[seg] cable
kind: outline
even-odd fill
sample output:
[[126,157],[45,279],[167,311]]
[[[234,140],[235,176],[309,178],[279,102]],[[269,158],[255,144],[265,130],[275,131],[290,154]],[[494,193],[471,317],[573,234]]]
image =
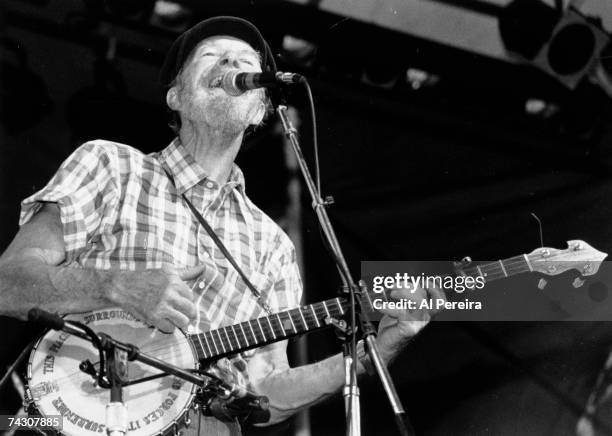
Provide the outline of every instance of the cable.
[[321,197],[320,169],[319,163],[318,140],[315,107],[312,92],[309,84],[307,80],[304,80],[303,83],[305,87],[307,94],[309,102],[311,115],[312,129],[313,140],[314,154],[315,174],[317,190],[319,197]]

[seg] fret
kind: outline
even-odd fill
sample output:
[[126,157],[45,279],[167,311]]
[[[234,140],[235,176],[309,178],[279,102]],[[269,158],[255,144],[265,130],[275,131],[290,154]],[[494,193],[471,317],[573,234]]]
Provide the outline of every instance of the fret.
[[305,319],[304,315],[301,308],[298,308],[298,310],[301,316],[302,320],[304,323],[305,329],[308,330],[309,328],[308,324]]
[[[223,352],[226,353],[226,350],[222,339],[220,334],[218,330],[214,330],[213,332],[217,332],[217,334],[219,338],[220,343],[223,349]],[[214,339],[214,334],[213,337]]]
[[[235,337],[238,344],[238,348],[242,348],[243,346],[240,341],[239,337],[236,332],[236,325],[232,325],[231,327]],[[247,344],[248,346],[248,343]]]
[[268,323],[270,326],[271,332],[273,336],[273,339],[276,340],[276,335],[273,328],[269,317],[265,317],[265,318],[268,322]]
[[205,350],[199,334],[196,334],[195,336],[198,340],[198,342],[200,346],[202,349],[202,353],[205,358],[211,356],[206,356],[206,350]]
[[507,272],[503,264],[502,260],[500,260],[498,261],[502,270],[502,271],[507,278],[508,276]]
[[294,326],[293,328],[293,332],[291,331],[292,327],[291,316],[290,318],[289,311],[284,311],[278,314],[281,321],[282,326],[283,324],[283,329],[287,332],[286,335],[288,334],[297,333],[297,329],[296,331]]
[[246,345],[249,346],[250,346],[247,335],[246,334],[242,324],[244,323],[240,323],[239,325],[246,342]]
[[197,336],[203,336],[206,344],[207,349],[209,349],[209,353],[211,357],[213,355],[212,350],[212,349],[209,344],[205,334],[202,334]]
[[227,332],[228,327],[227,326],[220,329],[224,332],[227,339],[229,351],[233,351],[234,347],[230,338]]
[[478,272],[478,275],[484,277],[486,277],[487,274],[482,272],[481,267],[477,265],[476,268]]
[[292,327],[295,333],[299,332],[298,331],[295,325],[291,316],[291,310],[286,311],[287,314]]
[[257,318],[257,322],[259,326],[259,328],[262,334],[263,338],[264,343],[267,339],[264,332],[262,327],[261,325],[260,318]]
[[[208,335],[210,335],[210,337],[215,349],[215,354],[220,354],[219,349],[218,349],[216,341],[213,334],[212,335],[212,330],[211,332],[207,332]],[[205,340],[206,338],[206,333],[205,335]]]
[[268,318],[269,321],[277,337],[282,337],[282,326],[276,324],[280,324],[277,319],[273,316],[277,314],[271,314]]
[[316,313],[320,316],[317,317],[322,321],[324,321],[327,316],[328,312],[323,302],[314,305]]
[[311,310],[313,313],[315,322],[317,327],[320,327],[320,325],[317,314],[316,313],[314,307],[314,305],[310,305]]
[[331,316],[328,310],[326,303],[326,301],[323,301],[323,306],[325,310],[327,318],[331,318]]
[[276,313],[277,318],[282,331],[284,336],[287,336],[286,331],[283,325],[283,323],[280,317],[279,313]]
[[523,254],[523,256],[527,265],[529,268],[530,272],[533,272],[533,269],[529,260],[526,254]]
[[344,315],[344,310],[342,308],[339,298],[337,298],[335,299],[338,305],[339,311],[340,309],[340,314],[343,315]]
[[[257,344],[259,341],[255,333],[255,332],[252,327],[252,320],[248,320],[247,323],[250,329],[254,339],[254,343]],[[265,342],[265,337],[264,340]]]

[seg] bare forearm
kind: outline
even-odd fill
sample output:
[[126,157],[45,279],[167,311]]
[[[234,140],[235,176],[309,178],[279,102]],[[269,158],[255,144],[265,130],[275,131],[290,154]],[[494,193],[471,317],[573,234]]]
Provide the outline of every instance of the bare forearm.
[[[295,413],[322,401],[341,390],[345,380],[344,361],[342,354],[338,354],[319,362],[286,370],[272,374],[258,385],[258,392],[268,397],[270,401],[271,418],[268,424],[273,424],[284,420]],[[363,375],[366,371],[358,360],[357,365],[358,375]]]
[[107,296],[109,285],[112,281],[113,272],[52,265],[48,265],[34,258],[4,260],[0,266],[0,314],[25,319],[29,310],[33,307],[39,307],[46,310],[63,314],[99,309],[113,304]]

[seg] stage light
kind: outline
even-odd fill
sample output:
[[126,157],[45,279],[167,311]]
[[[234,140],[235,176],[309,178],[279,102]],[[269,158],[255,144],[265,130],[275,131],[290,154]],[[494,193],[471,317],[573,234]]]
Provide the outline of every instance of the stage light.
[[179,32],[186,30],[190,23],[193,15],[192,11],[180,4],[173,1],[161,0],[157,0],[155,3],[153,13],[151,19],[151,24]]
[[529,115],[535,117],[544,119],[548,119],[559,112],[560,108],[556,105],[540,99],[535,98],[531,98],[525,101],[525,112]]
[[309,41],[290,35],[284,35],[282,43],[283,55],[287,60],[293,64],[308,68],[313,65],[317,52],[317,46]]
[[499,18],[500,34],[507,50],[555,78],[570,89],[574,89],[583,78],[588,75],[609,40],[608,36],[600,26],[571,7],[563,13],[537,0],[516,0],[509,4]]
[[409,85],[415,91],[427,86],[433,86],[439,82],[439,76],[431,74],[425,71],[419,69],[413,68],[409,68],[406,73],[406,80]]

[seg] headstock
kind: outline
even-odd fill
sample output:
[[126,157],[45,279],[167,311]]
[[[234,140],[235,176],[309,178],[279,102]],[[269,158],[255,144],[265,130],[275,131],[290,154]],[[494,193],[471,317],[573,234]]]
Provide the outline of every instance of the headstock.
[[562,250],[558,249],[543,247],[536,249],[526,256],[533,271],[537,271],[549,275],[556,275],[572,269],[576,269],[584,276],[596,274],[602,262],[608,255],[595,249],[587,243],[581,240],[572,240],[567,242],[568,248]]

